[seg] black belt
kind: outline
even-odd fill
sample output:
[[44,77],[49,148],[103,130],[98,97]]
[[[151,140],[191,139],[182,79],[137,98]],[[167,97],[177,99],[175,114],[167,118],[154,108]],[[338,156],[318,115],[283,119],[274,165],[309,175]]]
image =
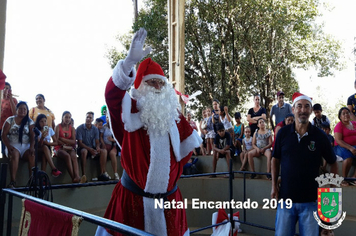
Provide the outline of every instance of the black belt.
[[166,200],[168,196],[174,193],[177,189],[177,185],[176,184],[172,190],[165,193],[152,194],[150,193],[145,192],[138,186],[136,184],[128,175],[124,169],[121,179],[121,184],[127,189],[136,194],[144,197],[158,199],[162,199],[162,198]]

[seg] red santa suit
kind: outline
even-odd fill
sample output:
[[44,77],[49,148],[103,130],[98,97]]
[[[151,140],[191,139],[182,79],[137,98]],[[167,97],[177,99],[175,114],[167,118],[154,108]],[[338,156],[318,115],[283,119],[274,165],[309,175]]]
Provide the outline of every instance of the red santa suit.
[[[132,84],[136,77],[135,88],[139,86],[142,79],[157,78],[164,76],[163,71],[160,66],[149,58],[140,64],[137,75],[133,69],[130,76],[125,75],[121,68],[123,61],[119,62],[114,71],[113,75],[107,83],[105,94],[112,129],[114,137],[122,148],[121,155],[121,164],[129,177],[138,187],[146,193],[154,194],[165,193],[173,190],[183,170],[183,166],[188,162],[194,148],[199,146],[202,141],[197,132],[193,129],[181,114],[179,122],[174,121],[167,134],[157,137],[148,133],[140,119],[140,114],[135,101],[126,91]],[[134,193],[123,186],[120,179],[113,192],[104,217],[158,235],[183,235],[189,232],[184,209],[174,209],[166,210],[154,207],[154,198],[144,197]],[[165,199],[169,201],[183,201],[179,188]],[[108,230],[111,235],[122,235],[112,231]]]

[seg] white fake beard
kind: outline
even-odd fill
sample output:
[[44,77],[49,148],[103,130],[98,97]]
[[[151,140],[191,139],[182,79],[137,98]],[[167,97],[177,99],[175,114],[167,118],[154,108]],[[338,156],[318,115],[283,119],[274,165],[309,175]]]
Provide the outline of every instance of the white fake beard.
[[156,136],[161,136],[167,133],[175,122],[173,121],[179,121],[179,115],[178,110],[180,110],[180,106],[174,90],[171,84],[166,83],[166,85],[159,90],[142,82],[142,83],[138,89],[131,89],[131,95],[137,102],[137,107],[140,112],[140,118],[148,134]]

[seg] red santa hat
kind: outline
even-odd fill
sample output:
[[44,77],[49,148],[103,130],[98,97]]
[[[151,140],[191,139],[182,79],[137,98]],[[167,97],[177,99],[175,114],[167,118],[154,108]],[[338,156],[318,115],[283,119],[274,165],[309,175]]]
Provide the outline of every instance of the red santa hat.
[[134,89],[138,89],[142,82],[151,79],[161,79],[167,83],[167,78],[166,78],[162,69],[160,65],[152,60],[151,58],[148,58],[143,61],[140,64],[137,71],[136,78],[134,84]]
[[295,92],[292,97],[293,103],[292,105],[294,105],[297,101],[302,100],[303,100],[303,99],[308,101],[312,106],[312,98],[305,95],[301,93],[297,92]]

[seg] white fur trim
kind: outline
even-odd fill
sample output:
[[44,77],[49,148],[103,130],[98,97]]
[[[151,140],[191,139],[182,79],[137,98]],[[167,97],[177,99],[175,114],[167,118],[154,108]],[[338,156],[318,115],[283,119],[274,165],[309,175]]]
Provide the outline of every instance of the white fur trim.
[[189,227],[186,232],[185,232],[183,236],[189,236],[190,234],[190,232]]
[[167,192],[170,170],[170,139],[168,133],[161,136],[155,136],[151,134],[149,135],[150,143],[150,163],[145,187],[144,191],[154,194],[159,193],[163,193]]
[[164,236],[168,235],[167,234],[166,220],[164,214],[164,209],[159,208],[155,209],[154,202],[154,200],[156,199],[143,197],[144,213],[144,217],[145,231],[155,235]]
[[143,127],[143,123],[141,121],[140,116],[140,112],[135,113],[131,113],[132,101],[132,99],[128,93],[126,92],[122,101],[122,121],[124,124],[124,129],[129,132],[133,132]]
[[108,233],[104,227],[100,226],[98,226],[96,231],[95,236],[112,236],[112,234]]
[[178,162],[180,161],[190,153],[195,148],[199,147],[200,145],[203,141],[199,135],[196,131],[197,130],[193,130],[192,134],[186,138],[186,139],[181,142],[180,143],[180,138],[176,124],[175,126],[171,127],[170,132],[171,141],[173,149],[176,159]]
[[303,95],[299,96],[298,97],[294,99],[292,106],[294,106],[295,103],[300,100],[307,100],[312,106],[312,99],[310,97]]
[[131,87],[135,80],[136,76],[136,71],[133,67],[131,71],[132,73],[132,77],[129,76],[124,74],[123,70],[122,65],[123,67],[124,60],[120,60],[115,67],[113,71],[112,79],[115,85],[122,90],[127,90]]
[[[199,147],[202,142],[202,140],[198,133],[194,129],[190,136],[182,142],[180,142],[180,137],[178,129],[176,124],[174,123],[171,127],[169,131],[169,135],[175,156],[178,162],[183,158],[189,154],[193,149]],[[123,120],[125,130],[129,132],[133,132],[143,127],[143,124],[140,118],[140,113],[131,113],[131,109],[132,101],[130,96],[127,92],[123,98],[122,105],[122,122]],[[152,138],[150,135],[151,148],[153,144],[152,142]],[[162,146],[159,142],[157,146]],[[152,156],[152,149],[151,151],[151,158]],[[162,191],[157,193],[163,193]]]

